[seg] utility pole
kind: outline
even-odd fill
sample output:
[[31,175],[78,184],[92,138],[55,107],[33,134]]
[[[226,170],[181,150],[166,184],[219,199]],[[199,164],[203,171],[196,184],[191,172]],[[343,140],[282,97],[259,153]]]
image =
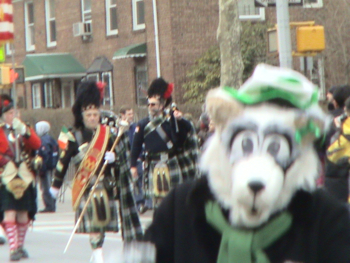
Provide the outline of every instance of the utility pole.
[[289,20],[289,7],[288,0],[276,0],[276,7],[277,21],[278,33],[279,55],[280,67],[291,68],[292,70],[292,55],[291,40]]

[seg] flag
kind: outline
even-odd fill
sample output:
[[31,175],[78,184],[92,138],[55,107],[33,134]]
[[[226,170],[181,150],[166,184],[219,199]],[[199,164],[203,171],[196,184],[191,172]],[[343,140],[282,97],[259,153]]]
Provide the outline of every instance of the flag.
[[12,0],[0,0],[0,43],[7,43],[13,41],[14,37],[13,13],[13,11]]
[[62,150],[66,150],[68,145],[68,141],[75,141],[75,139],[72,133],[64,126],[63,126],[59,135],[58,140],[58,144],[60,149]]

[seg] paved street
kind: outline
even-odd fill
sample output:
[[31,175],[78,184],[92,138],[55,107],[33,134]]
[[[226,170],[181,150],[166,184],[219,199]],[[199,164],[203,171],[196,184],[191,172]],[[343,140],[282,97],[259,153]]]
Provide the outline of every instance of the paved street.
[[[30,255],[30,259],[24,259],[19,262],[28,263],[56,263],[61,262],[70,263],[89,263],[91,252],[88,235],[82,234],[76,234],[67,252],[63,254],[64,249],[74,226],[74,213],[72,213],[70,192],[68,189],[65,194],[65,199],[63,203],[57,203],[57,213],[41,214],[37,214],[33,228],[29,229],[26,240],[26,247]],[[112,263],[119,262],[122,250],[122,243],[120,233],[107,233],[104,247],[105,263]],[[0,246],[0,263],[9,263],[9,258],[8,245]],[[151,222],[152,212],[147,212],[141,219],[143,226],[147,226]],[[42,209],[43,204],[40,197],[39,202],[39,208]]]

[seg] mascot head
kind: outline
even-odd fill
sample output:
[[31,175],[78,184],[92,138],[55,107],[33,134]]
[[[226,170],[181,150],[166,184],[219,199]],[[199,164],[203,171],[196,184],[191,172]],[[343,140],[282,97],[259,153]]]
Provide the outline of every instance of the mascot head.
[[231,224],[238,227],[253,228],[258,227],[266,222],[273,216],[286,208],[297,190],[313,191],[316,187],[316,179],[318,175],[318,158],[314,148],[315,139],[321,139],[329,122],[329,118],[318,105],[318,96],[317,87],[301,74],[292,70],[279,68],[262,64],[257,66],[251,78],[238,90],[230,88],[219,88],[209,92],[206,100],[207,110],[216,127],[216,131],[213,137],[209,142],[201,160],[201,169],[208,174],[209,186],[222,207],[229,210],[229,218]]

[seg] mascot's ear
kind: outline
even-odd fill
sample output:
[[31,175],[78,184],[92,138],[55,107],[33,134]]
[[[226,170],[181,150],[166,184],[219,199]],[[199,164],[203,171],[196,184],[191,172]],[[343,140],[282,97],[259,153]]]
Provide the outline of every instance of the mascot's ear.
[[329,128],[332,121],[332,117],[326,114],[319,108],[315,108],[304,112],[304,111],[297,115],[294,122],[296,130],[296,141],[300,143],[308,143],[312,142],[316,140],[322,140],[327,132]]
[[206,97],[206,110],[210,118],[214,122],[215,128],[219,132],[223,130],[228,122],[230,120],[238,116],[243,108],[243,107],[240,103],[230,96],[220,87],[209,91]]

